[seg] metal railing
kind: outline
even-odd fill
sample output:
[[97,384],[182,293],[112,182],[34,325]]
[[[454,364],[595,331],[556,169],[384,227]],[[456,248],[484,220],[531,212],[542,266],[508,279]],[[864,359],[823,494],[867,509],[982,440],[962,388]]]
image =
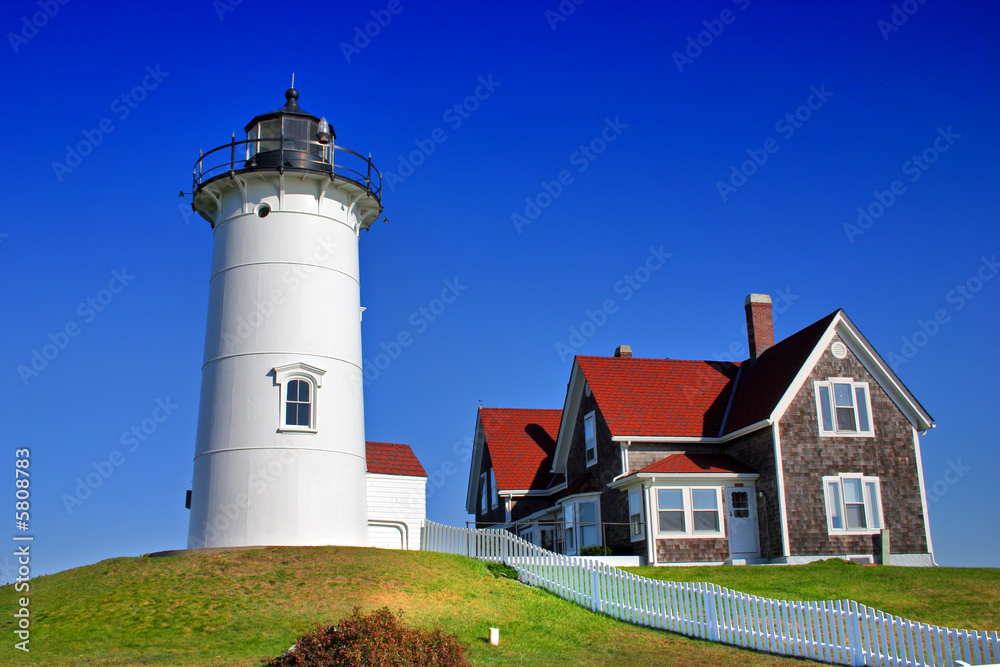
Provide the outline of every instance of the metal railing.
[[[196,192],[210,180],[227,174],[231,176],[240,171],[271,169],[278,171],[293,170],[327,173],[331,179],[338,178],[350,181],[367,190],[369,194],[380,201],[382,182],[381,174],[372,162],[370,154],[366,157],[352,150],[329,143],[282,137],[263,139],[259,138],[236,141],[234,136],[231,142],[201,153],[192,170],[193,185],[192,192]],[[277,164],[257,165],[254,161],[265,156],[271,157],[271,153],[276,154]],[[251,153],[250,149],[263,145],[277,145],[276,150]],[[237,147],[245,147],[241,152],[241,157],[237,158]]]
[[[495,530],[497,529],[506,530],[520,537],[534,528],[551,531],[553,538],[553,546],[550,550],[564,554],[567,537],[567,528],[572,526],[574,535],[574,548],[577,553],[583,548],[593,546],[611,548],[608,541],[608,527],[615,529],[622,528],[615,531],[622,540],[614,540],[615,545],[629,545],[633,535],[645,535],[645,525],[643,521],[634,524],[630,522],[610,522],[578,521],[568,522],[560,520],[543,521],[522,519],[498,523],[487,524],[482,521],[465,521],[467,528]],[[598,544],[582,544],[583,536],[583,528],[599,526],[601,538]],[[641,530],[638,534],[632,532],[635,525]]]

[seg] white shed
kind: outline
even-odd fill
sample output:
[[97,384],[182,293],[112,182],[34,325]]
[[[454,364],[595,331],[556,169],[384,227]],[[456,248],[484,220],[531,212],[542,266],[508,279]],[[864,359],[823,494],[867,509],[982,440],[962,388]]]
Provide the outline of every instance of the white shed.
[[366,442],[367,474],[367,497],[369,536],[369,545],[373,547],[395,549],[419,550],[422,526],[426,516],[426,490],[427,474],[409,446],[404,444]]

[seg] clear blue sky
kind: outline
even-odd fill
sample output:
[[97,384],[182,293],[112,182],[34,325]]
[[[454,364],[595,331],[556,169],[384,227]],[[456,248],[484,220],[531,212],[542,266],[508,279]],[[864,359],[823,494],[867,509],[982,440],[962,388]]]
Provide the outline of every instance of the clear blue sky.
[[[279,107],[294,71],[302,108],[331,120],[341,144],[371,155],[392,182],[383,192],[387,217],[361,239],[363,345],[369,362],[404,331],[414,340],[381,370],[366,389],[367,438],[411,444],[432,478],[429,518],[462,525],[468,464],[462,450],[473,434],[477,406],[561,408],[571,363],[558,344],[600,356],[627,342],[637,356],[710,359],[745,356],[743,300],[748,292],[770,292],[781,309],[774,324],[779,339],[842,307],[883,356],[897,355],[897,373],[939,424],[923,440],[924,476],[937,490],[929,511],[938,561],[947,565],[1000,565],[996,491],[1000,300],[998,206],[1000,8],[991,2],[910,2],[894,18],[890,1],[821,5],[794,2],[616,3],[558,2],[284,2],[99,3],[14,0],[3,4],[4,158],[0,165],[8,209],[0,221],[0,271],[3,303],[0,394],[7,434],[0,462],[13,469],[16,448],[31,449],[31,519],[37,574],[104,559],[184,546],[207,304],[212,231],[180,198],[199,150],[224,143],[254,115]],[[571,331],[610,298],[615,310],[586,340],[571,340]],[[652,250],[673,255],[636,290],[624,287]],[[79,504],[65,504],[89,473],[112,470]],[[441,312],[435,303],[449,280],[460,284],[460,296]],[[13,479],[7,476],[7,530],[14,535]],[[18,372],[51,343],[37,376]],[[145,439],[121,440],[134,427]]]

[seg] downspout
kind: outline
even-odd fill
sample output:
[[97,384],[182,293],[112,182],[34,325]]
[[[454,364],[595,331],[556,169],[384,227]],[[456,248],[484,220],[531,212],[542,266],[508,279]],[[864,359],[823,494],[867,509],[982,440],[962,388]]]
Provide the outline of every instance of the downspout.
[[644,482],[641,487],[644,503],[645,537],[647,552],[647,565],[656,566],[655,553],[655,539],[651,519],[652,507],[649,496],[651,490]]
[[629,474],[629,469],[627,455],[628,448],[632,443],[632,441],[619,442],[620,448],[620,456],[622,473],[613,478],[609,484],[619,480],[623,478]]

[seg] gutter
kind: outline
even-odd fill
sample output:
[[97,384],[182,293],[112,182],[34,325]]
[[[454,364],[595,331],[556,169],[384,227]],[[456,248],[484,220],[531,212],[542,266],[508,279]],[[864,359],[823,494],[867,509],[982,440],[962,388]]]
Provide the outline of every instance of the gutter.
[[720,437],[676,436],[640,436],[636,435],[622,436],[613,436],[611,441],[620,442],[626,441],[630,442],[634,441],[652,443],[685,443],[708,444],[722,444],[746,434],[773,425],[773,419],[767,418]]

